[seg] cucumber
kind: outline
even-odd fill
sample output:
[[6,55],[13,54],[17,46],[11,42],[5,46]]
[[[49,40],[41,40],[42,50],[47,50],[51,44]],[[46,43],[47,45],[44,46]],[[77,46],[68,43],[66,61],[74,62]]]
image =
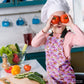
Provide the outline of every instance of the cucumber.
[[19,47],[17,43],[15,43],[15,45],[17,49],[18,52],[21,52]]
[[25,44],[22,50],[23,55],[24,54],[26,50],[28,45],[26,44]]

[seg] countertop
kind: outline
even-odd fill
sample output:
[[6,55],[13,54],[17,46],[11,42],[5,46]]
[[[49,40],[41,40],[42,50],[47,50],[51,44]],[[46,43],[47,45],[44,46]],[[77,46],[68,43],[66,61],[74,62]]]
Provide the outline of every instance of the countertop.
[[[43,75],[43,76],[46,80],[47,75],[46,71],[44,69],[39,63],[38,61],[34,59],[35,60],[27,60],[22,63],[22,65],[20,65],[21,69],[21,73],[25,73],[25,71],[23,67],[26,63],[27,64],[31,65],[32,68],[31,68],[30,72],[37,72]],[[6,75],[11,75],[13,74],[7,73],[1,68],[1,62],[0,64],[0,78],[3,77],[8,76]]]
[[[29,46],[28,47],[26,51],[28,53],[40,52],[44,52],[45,51],[44,46],[45,45],[39,47],[35,47]],[[84,46],[73,46],[71,50],[71,54],[73,52],[79,52],[84,51]]]

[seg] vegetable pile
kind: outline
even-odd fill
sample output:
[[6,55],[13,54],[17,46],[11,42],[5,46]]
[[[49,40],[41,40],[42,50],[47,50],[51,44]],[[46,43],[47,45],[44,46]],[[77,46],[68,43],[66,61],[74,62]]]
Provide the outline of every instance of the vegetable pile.
[[16,42],[14,46],[14,44],[10,44],[5,47],[4,45],[0,50],[0,56],[4,56],[2,55],[5,54],[7,55],[7,59],[8,61],[11,65],[18,64],[22,61],[22,58],[25,53],[24,54],[21,50],[20,52],[20,49],[17,43]]
[[30,72],[28,73],[18,74],[14,77],[18,79],[27,78],[31,80],[33,80],[39,82],[41,84],[46,84],[45,80],[43,79],[43,75],[42,75],[37,72]]

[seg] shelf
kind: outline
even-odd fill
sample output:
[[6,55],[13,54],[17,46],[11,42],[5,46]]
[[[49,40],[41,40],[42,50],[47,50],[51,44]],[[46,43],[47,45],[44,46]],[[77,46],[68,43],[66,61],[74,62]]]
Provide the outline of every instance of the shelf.
[[32,5],[30,6],[35,5],[40,5],[45,4],[46,0],[38,0],[28,1],[24,1],[14,0],[10,0],[10,2],[4,3],[0,3],[0,8],[2,8],[15,7],[25,6],[29,6]]
[[37,0],[35,1],[23,1],[17,2],[16,6],[23,6],[34,5],[38,5],[45,4],[46,0]]

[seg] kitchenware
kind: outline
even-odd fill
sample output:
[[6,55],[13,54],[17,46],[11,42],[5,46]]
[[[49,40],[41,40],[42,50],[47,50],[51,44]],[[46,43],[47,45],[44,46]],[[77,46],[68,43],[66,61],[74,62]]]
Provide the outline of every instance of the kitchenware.
[[40,18],[39,20],[38,16],[35,15],[32,20],[32,24],[39,24],[40,22]]
[[19,20],[16,21],[17,26],[19,26],[24,25],[24,21],[21,17],[17,19]]
[[6,69],[10,66],[7,64],[7,55],[5,54],[4,53],[2,57],[3,63],[2,64],[2,68]]
[[2,20],[2,26],[5,27],[9,27],[10,26],[10,22],[8,20],[4,20],[3,22]]
[[33,38],[35,35],[35,33],[32,29],[30,25],[27,27],[29,28],[25,28],[23,35],[24,39],[24,42],[30,46],[31,46],[31,42]]

